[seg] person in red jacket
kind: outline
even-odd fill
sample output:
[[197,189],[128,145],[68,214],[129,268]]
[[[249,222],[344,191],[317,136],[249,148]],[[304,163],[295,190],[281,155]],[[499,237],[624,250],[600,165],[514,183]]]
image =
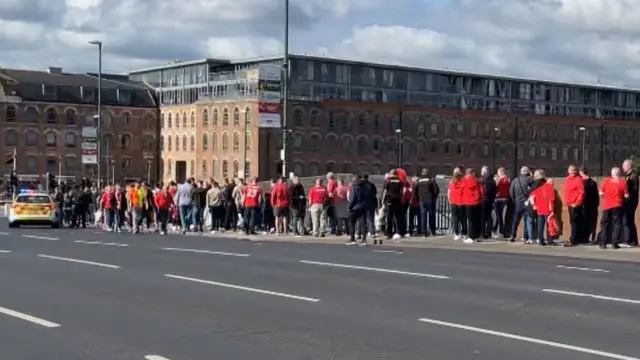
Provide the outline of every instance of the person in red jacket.
[[454,240],[459,240],[467,236],[467,223],[464,206],[462,202],[462,183],[463,175],[462,168],[456,167],[453,172],[453,177],[449,182],[447,195],[451,210],[451,216],[452,228],[454,235]]
[[623,208],[624,200],[629,197],[629,193],[626,181],[621,176],[621,170],[617,167],[612,169],[611,173],[611,177],[605,179],[600,187],[600,196],[602,196],[602,204],[601,233],[599,239],[599,247],[605,249],[610,242],[614,249],[618,249],[622,237],[623,223]]
[[161,190],[154,195],[154,200],[157,210],[156,217],[156,221],[159,227],[160,233],[162,235],[167,235],[167,223],[169,218],[170,210],[173,204],[173,197],[170,191],[170,186],[164,186]]
[[104,192],[100,198],[100,202],[99,206],[103,213],[104,225],[107,231],[115,231],[117,227],[116,220],[117,202],[115,194],[112,186],[106,186]]
[[263,190],[257,183],[257,178],[253,178],[242,190],[242,194],[244,211],[244,228],[246,234],[251,235],[256,235],[255,229],[257,224],[256,223],[258,214],[258,210],[263,201]]
[[587,229],[584,219],[583,205],[585,192],[583,178],[579,175],[578,170],[575,166],[571,165],[568,169],[568,176],[564,179],[563,194],[563,201],[568,208],[571,231],[570,238],[570,242],[565,245],[568,246],[574,246],[587,241],[585,234],[585,230]]
[[468,233],[469,237],[465,239],[465,243],[473,243],[479,240],[480,236],[482,215],[482,203],[483,197],[482,186],[477,178],[474,170],[470,168],[465,170],[465,175],[461,182],[462,192],[461,202],[465,209],[465,214],[468,221]]
[[503,166],[497,170],[496,183],[496,189],[495,212],[496,216],[492,232],[502,234],[505,238],[508,231],[505,228],[505,212],[510,194],[510,190],[511,182],[509,178],[506,174],[505,168]]
[[[555,196],[555,192],[552,184],[547,181],[545,172],[541,169],[539,169],[534,172],[534,180],[532,184],[529,197],[529,201],[537,215],[537,229],[538,245],[547,245],[544,235],[547,228],[546,226],[548,217],[554,213]],[[554,243],[550,236],[547,235],[549,244]]]
[[275,219],[276,234],[281,235],[288,232],[289,204],[289,195],[286,178],[282,177],[281,176],[271,190],[271,202]]
[[324,210],[325,204],[329,198],[327,190],[323,185],[322,178],[317,178],[314,186],[310,189],[308,195],[308,206],[312,222],[312,235],[319,237],[325,237],[326,213]]

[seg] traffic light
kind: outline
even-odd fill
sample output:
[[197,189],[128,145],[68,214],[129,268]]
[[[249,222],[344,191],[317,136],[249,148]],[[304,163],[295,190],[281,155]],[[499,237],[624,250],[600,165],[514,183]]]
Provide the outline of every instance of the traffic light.
[[10,174],[10,185],[13,187],[17,187],[18,185],[18,180],[14,171],[11,171]]
[[47,189],[50,191],[56,188],[56,183],[54,175],[48,172],[47,174],[46,172],[47,185]]

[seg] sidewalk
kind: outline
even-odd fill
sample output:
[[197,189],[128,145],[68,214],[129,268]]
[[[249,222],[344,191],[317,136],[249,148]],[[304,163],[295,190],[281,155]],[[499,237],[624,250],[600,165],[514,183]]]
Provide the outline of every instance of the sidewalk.
[[[640,262],[640,248],[622,249],[615,250],[610,248],[604,251],[595,246],[582,246],[566,248],[561,246],[551,246],[525,245],[519,242],[513,243],[501,239],[489,240],[483,242],[471,244],[465,244],[461,241],[454,241],[450,235],[439,236],[426,238],[418,237],[402,239],[398,241],[390,240],[384,240],[384,244],[375,246],[398,250],[416,248],[430,249],[428,248],[467,251],[474,251],[528,255],[540,255],[614,261]],[[319,238],[308,236],[297,238],[290,235],[261,234],[257,235],[247,235],[240,233],[222,233],[218,232],[214,234],[204,233],[200,236],[236,239],[240,240],[260,242],[274,242],[320,244],[337,245],[344,245],[348,238],[344,236],[328,236],[324,238]],[[197,236],[200,234],[187,233],[192,236]],[[373,246],[372,239],[368,243]]]

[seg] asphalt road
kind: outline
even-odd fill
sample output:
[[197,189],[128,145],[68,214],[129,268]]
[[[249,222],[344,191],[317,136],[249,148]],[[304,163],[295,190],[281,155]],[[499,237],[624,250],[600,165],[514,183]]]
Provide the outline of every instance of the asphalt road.
[[640,360],[640,345],[637,340],[640,316],[640,276],[637,264],[589,260],[432,249],[403,249],[286,243],[263,240],[247,241],[211,237],[114,234],[83,230],[25,228],[8,230],[5,222],[0,227],[0,358],[10,360],[44,359],[53,360],[126,360],[130,359],[167,360],[255,359],[266,360],[339,360],[364,359],[441,360],[550,359],[579,360],[601,359]]

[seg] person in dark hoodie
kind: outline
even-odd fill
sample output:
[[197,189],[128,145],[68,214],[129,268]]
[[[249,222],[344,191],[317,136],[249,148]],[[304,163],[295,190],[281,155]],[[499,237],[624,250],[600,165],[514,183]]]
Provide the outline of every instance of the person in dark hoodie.
[[366,236],[367,236],[366,219],[366,215],[370,200],[370,192],[369,187],[362,174],[358,174],[356,180],[353,182],[350,194],[348,195],[349,200],[347,208],[349,213],[350,228],[355,230],[351,231],[350,238],[346,245],[356,245],[356,230],[361,240],[360,245],[367,245]]
[[365,216],[366,220],[366,225],[368,233],[374,240],[374,244],[382,244],[382,239],[378,240],[377,239],[375,223],[375,212],[378,207],[377,188],[373,183],[369,181],[369,175],[364,173],[363,177],[363,181],[364,185],[369,189],[367,193],[368,197],[366,212]]
[[204,184],[200,181],[195,183],[191,191],[191,197],[193,208],[192,212],[193,216],[194,227],[194,231],[199,232],[203,232],[203,218],[204,210],[207,206],[206,201],[206,196],[207,188],[202,185]]
[[288,190],[290,202],[289,204],[291,212],[292,220],[291,226],[295,237],[300,237],[305,234],[304,221],[306,213],[306,207],[307,201],[304,186],[300,182],[298,176],[293,176],[292,183]]
[[497,185],[493,175],[490,172],[488,167],[484,166],[481,170],[481,176],[480,181],[482,185],[483,193],[482,210],[481,237],[488,240],[491,236],[493,224],[492,212],[493,212],[497,191]]
[[420,175],[415,184],[412,192],[413,200],[417,201],[420,207],[420,215],[421,219],[420,224],[422,227],[421,231],[424,237],[432,236],[436,236],[436,205],[440,190],[438,185],[436,179],[431,176],[428,169],[425,168],[421,170]]
[[598,215],[598,211],[600,204],[599,188],[597,182],[589,176],[587,168],[583,166],[579,169],[579,173],[583,180],[585,192],[584,209],[585,219],[587,228],[585,234],[585,241],[592,243],[596,243],[596,232]]

